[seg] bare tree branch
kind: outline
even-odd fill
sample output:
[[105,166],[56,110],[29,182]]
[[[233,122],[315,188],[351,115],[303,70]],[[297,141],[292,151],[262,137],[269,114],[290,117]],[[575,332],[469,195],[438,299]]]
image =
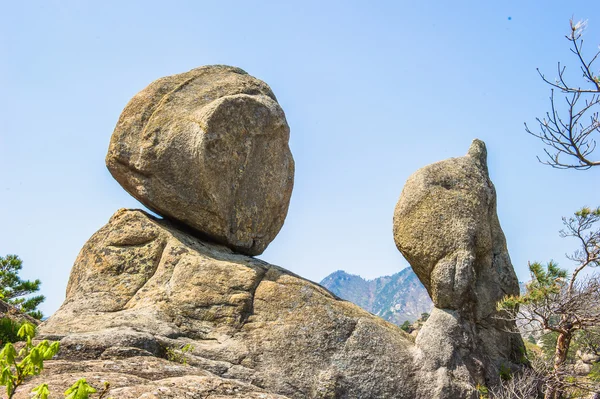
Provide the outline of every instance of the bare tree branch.
[[[552,261],[545,266],[538,263],[529,263],[532,280],[527,285],[524,295],[506,297],[499,305],[499,309],[504,310],[510,319],[515,320],[520,328],[530,333],[536,331],[543,334],[554,332],[557,341],[553,346],[552,365],[546,373],[545,392],[545,399],[561,399],[566,392],[600,392],[600,387],[598,382],[578,376],[574,371],[573,365],[569,363],[568,356],[573,340],[577,340],[583,334],[598,337],[596,332],[600,331],[600,275],[587,275],[582,272],[600,265],[600,229],[596,226],[600,221],[600,207],[593,209],[584,207],[569,218],[563,218],[564,229],[560,233],[561,237],[571,237],[577,240],[579,247],[575,252],[567,257],[577,263],[571,276]],[[600,340],[590,345],[596,353],[600,347]]]
[[[550,103],[551,111],[546,113],[546,118],[535,118],[538,125],[538,130],[533,130],[525,123],[526,132],[540,139],[546,147],[544,151],[547,157],[545,161],[538,158],[541,163],[560,169],[586,169],[600,165],[600,160],[591,158],[596,146],[595,137],[600,136],[600,122],[598,109],[600,108],[600,77],[594,74],[594,63],[600,55],[600,49],[591,57],[590,61],[586,61],[583,55],[583,42],[582,35],[587,22],[575,22],[570,20],[570,34],[565,37],[571,44],[571,52],[576,55],[582,74],[584,86],[569,84],[565,75],[567,68],[559,62],[557,66],[558,78],[553,81],[548,78],[537,68],[537,71],[543,81],[551,87]],[[562,109],[556,101],[555,96],[555,89],[565,94],[566,109]]]

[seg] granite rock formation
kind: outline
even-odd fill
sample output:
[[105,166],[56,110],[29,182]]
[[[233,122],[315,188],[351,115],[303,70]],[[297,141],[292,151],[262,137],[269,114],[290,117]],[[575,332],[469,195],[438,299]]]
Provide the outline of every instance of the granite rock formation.
[[107,167],[118,182],[132,195],[150,209],[162,216],[176,220],[196,230],[206,237],[247,255],[257,255],[263,252],[282,227],[287,211],[293,185],[294,162],[288,146],[289,130],[284,113],[270,88],[263,82],[249,75],[241,69],[227,66],[207,66],[157,80],[133,97],[122,113],[112,136],[106,160]]
[[282,111],[267,85],[236,68],[215,65],[158,80],[133,98],[123,113],[112,137],[106,165],[125,189],[165,219],[157,218],[139,210],[119,210],[83,247],[73,266],[64,303],[59,310],[38,328],[39,338],[60,341],[61,348],[55,360],[47,361],[45,371],[20,388],[15,398],[30,398],[30,388],[46,381],[54,393],[62,391],[82,376],[98,388],[105,380],[112,384],[107,396],[118,398],[261,398],[265,399],[436,398],[475,398],[474,383],[492,384],[498,377],[497,366],[517,367],[520,338],[502,330],[514,326],[495,320],[495,299],[519,291],[495,211],[495,193],[487,175],[484,143],[475,142],[467,156],[427,166],[410,178],[399,202],[394,221],[396,241],[437,306],[416,340],[401,329],[289,271],[248,256],[260,253],[277,234],[285,218],[293,181],[293,162],[288,146],[288,128]]
[[[29,393],[42,381],[48,385],[52,397],[57,397],[78,378],[85,378],[87,382],[101,392],[106,381],[110,383],[109,397],[117,399],[179,399],[186,398],[229,399],[290,399],[283,396],[270,393],[256,386],[231,379],[218,377],[211,373],[189,365],[180,364],[167,360],[146,355],[126,357],[110,357],[94,360],[80,359],[76,361],[64,360],[47,361],[45,369],[41,377],[34,378],[18,388],[15,399],[29,399],[33,396]],[[90,397],[98,397],[96,393]]]
[[519,284],[510,260],[504,236],[496,212],[496,193],[488,174],[486,146],[481,140],[474,140],[466,156],[438,162],[420,169],[408,179],[396,207],[394,217],[394,238],[398,248],[409,262],[433,300],[435,307],[417,338],[416,345],[423,350],[423,363],[442,381],[454,379],[463,380],[469,375],[475,382],[487,385],[497,382],[500,369],[517,369],[524,360],[524,347],[520,335],[508,331],[516,331],[514,323],[503,319],[496,309],[496,303],[506,295],[519,295]]
[[[66,370],[85,369],[87,362],[107,372],[116,366],[119,371],[101,378],[123,380],[119,388],[141,392],[140,385],[147,385],[146,390],[168,387],[182,389],[173,378],[188,375],[210,376],[210,381],[221,384],[223,378],[260,390],[292,398],[414,398],[421,382],[418,378],[419,364],[413,361],[414,340],[398,328],[351,303],[339,299],[320,286],[280,268],[250,257],[234,253],[226,247],[205,242],[178,229],[169,222],[136,210],[120,210],[84,246],[73,267],[64,304],[40,329],[41,338],[61,340],[60,360]],[[184,354],[188,367],[169,374],[168,351],[189,345],[192,349]],[[129,372],[122,359],[130,359],[144,369],[146,360],[156,372],[150,376],[140,375],[134,368]]]

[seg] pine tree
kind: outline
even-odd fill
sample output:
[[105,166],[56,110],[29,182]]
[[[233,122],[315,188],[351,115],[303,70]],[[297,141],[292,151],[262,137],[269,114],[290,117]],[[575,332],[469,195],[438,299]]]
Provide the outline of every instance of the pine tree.
[[589,336],[595,336],[594,332],[600,328],[600,278],[597,274],[585,275],[583,271],[600,266],[600,230],[597,226],[600,222],[600,207],[593,209],[585,207],[569,218],[563,218],[565,229],[561,231],[561,236],[575,238],[582,246],[567,258],[577,263],[574,271],[570,274],[552,261],[544,265],[536,262],[529,264],[532,280],[527,284],[525,294],[505,297],[499,304],[499,309],[507,311],[511,318],[530,328],[536,328],[545,333],[545,345],[547,350],[553,347],[551,352],[552,364],[547,380],[546,399],[561,399],[569,389],[582,389],[599,394],[600,386],[595,382],[591,384],[574,376],[568,362],[568,357],[572,350],[573,343]]
[[22,268],[22,260],[16,255],[9,255],[5,257],[0,257],[0,299],[14,306],[21,311],[37,319],[43,318],[41,311],[37,310],[37,306],[42,303],[45,299],[44,295],[28,296],[40,290],[41,281],[38,279],[33,281],[21,279],[18,274]]

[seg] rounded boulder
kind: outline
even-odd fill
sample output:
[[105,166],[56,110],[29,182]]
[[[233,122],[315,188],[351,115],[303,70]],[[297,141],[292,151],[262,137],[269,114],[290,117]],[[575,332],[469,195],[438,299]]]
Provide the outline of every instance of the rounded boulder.
[[106,163],[111,174],[129,193],[150,209],[162,216],[190,227],[202,236],[227,246],[237,252],[249,255],[261,254],[278,233],[284,223],[293,186],[294,162],[288,145],[289,129],[284,113],[269,86],[238,68],[223,66],[207,66],[157,80],[132,98],[123,111],[111,138]]

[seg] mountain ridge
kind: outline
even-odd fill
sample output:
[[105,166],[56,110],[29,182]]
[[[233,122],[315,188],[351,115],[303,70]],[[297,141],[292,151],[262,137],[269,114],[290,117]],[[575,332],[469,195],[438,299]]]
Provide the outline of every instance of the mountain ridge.
[[320,284],[341,298],[352,302],[366,310],[394,324],[401,325],[406,320],[413,322],[419,318],[422,313],[429,313],[433,305],[426,290],[410,267],[408,267],[392,275],[369,279],[340,270],[335,271],[323,279]]

